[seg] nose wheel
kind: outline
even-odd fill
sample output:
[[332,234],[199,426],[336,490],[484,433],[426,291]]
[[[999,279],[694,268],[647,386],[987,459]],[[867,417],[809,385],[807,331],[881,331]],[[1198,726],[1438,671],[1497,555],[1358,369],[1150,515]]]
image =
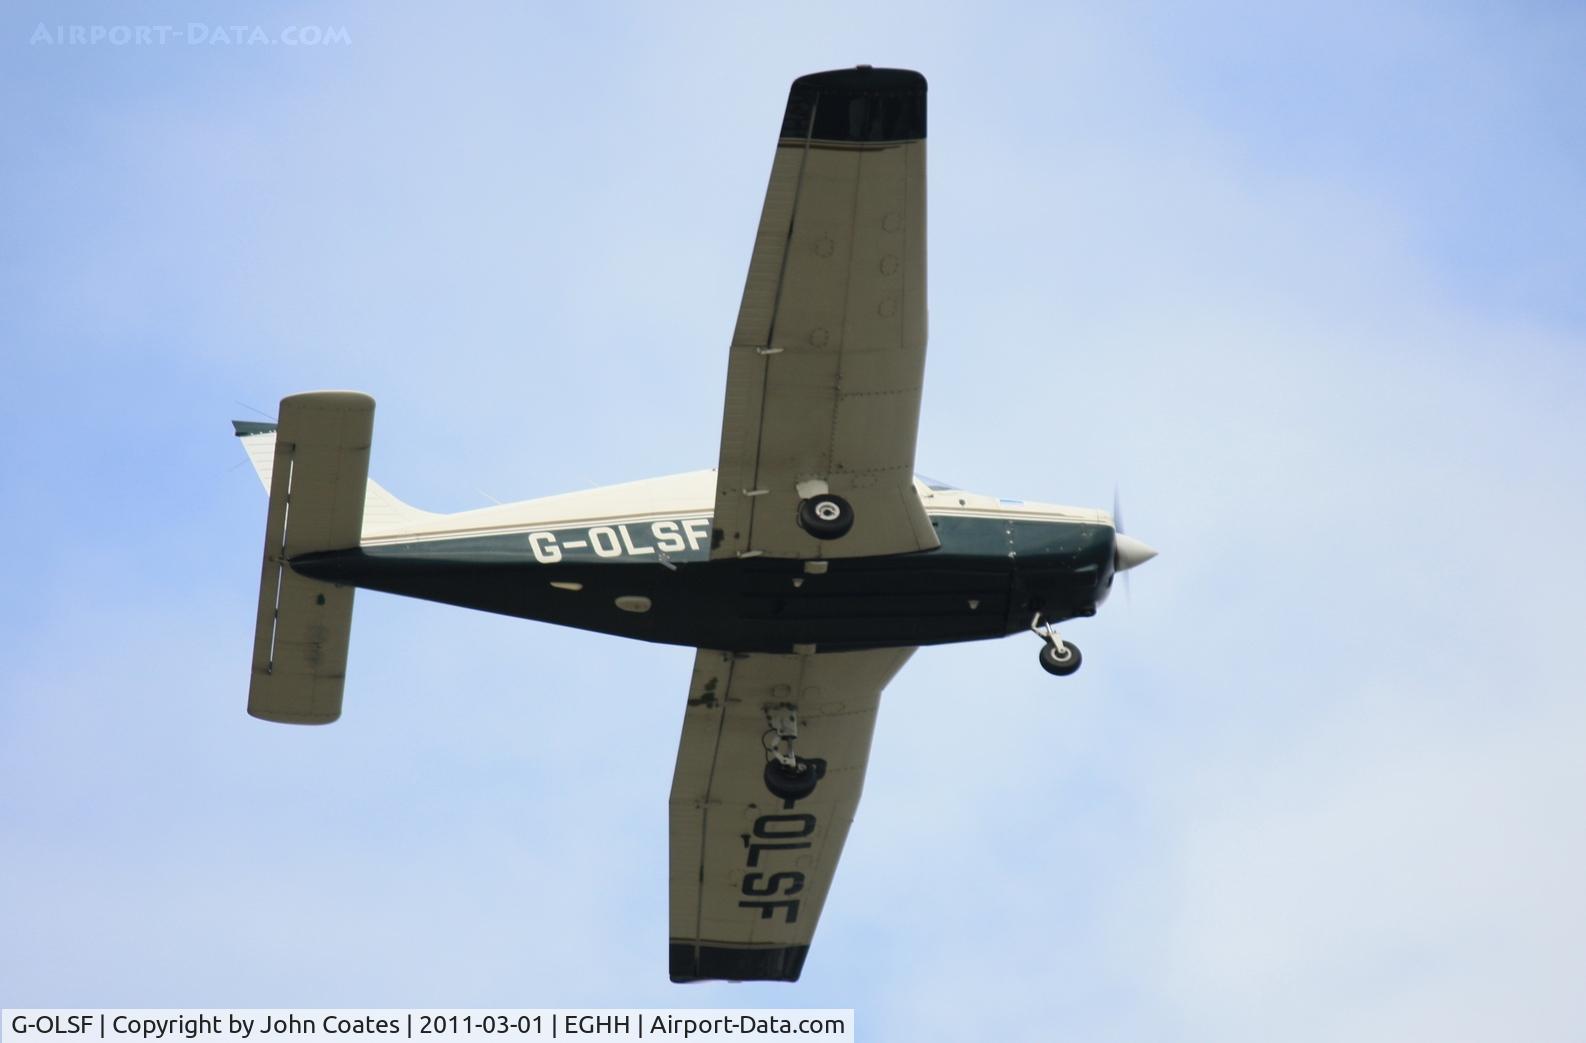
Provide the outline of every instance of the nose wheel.
[[1060,641],[1054,644],[1044,644],[1040,652],[1039,658],[1041,665],[1047,672],[1056,676],[1067,676],[1078,670],[1083,660],[1079,648],[1068,641]]
[[1054,676],[1068,676],[1078,671],[1083,658],[1078,647],[1072,643],[1062,639],[1055,629],[1037,613],[1031,623],[1029,629],[1044,641],[1039,656],[1041,667]]

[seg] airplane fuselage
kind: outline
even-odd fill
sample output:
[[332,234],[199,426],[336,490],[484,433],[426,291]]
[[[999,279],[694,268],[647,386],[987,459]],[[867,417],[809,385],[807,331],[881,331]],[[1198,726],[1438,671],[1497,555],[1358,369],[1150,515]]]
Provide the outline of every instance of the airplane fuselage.
[[928,552],[814,561],[760,556],[711,560],[712,542],[720,542],[708,512],[619,513],[567,522],[503,525],[485,520],[471,531],[438,532],[417,538],[366,539],[359,548],[294,557],[291,567],[307,577],[616,635],[665,643],[747,652],[832,651],[945,643],[998,637],[1023,629],[1038,611],[1049,622],[1093,614],[1107,593],[1113,576],[1115,539],[1110,517],[1099,511],[1020,504],[951,490],[932,490],[920,485],[921,496],[941,545]]

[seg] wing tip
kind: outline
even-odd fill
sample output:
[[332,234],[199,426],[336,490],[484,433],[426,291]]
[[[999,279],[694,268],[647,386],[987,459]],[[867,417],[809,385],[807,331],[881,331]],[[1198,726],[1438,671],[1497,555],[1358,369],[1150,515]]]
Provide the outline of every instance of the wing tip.
[[687,941],[683,942],[673,941],[670,946],[670,978],[673,983],[682,984],[708,980],[745,981],[779,981],[794,982],[799,979],[809,945],[737,947]]
[[795,80],[790,90],[781,136],[787,138],[870,143],[922,140],[926,137],[926,78],[917,71],[863,66],[808,74]]
[[924,75],[915,70],[897,68],[877,67],[862,64],[852,67],[811,73],[798,77],[792,86],[825,89],[864,90],[874,92],[893,90],[909,90],[924,92],[928,86]]

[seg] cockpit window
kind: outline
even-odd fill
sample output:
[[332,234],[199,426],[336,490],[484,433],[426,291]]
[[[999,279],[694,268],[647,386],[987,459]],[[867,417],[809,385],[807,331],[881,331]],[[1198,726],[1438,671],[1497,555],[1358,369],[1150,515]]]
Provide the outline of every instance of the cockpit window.
[[959,486],[949,483],[921,474],[916,474],[916,479],[924,484],[930,489],[934,491],[947,491],[956,490],[960,488]]

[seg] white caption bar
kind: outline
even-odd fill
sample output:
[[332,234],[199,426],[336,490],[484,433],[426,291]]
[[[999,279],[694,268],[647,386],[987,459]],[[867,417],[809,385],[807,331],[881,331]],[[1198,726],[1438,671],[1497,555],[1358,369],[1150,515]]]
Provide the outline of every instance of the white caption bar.
[[731,1040],[741,1043],[853,1043],[853,1009],[653,1009],[327,1010],[206,1008],[173,1010],[107,1009],[11,1009],[0,1011],[0,1043],[74,1043],[101,1040],[129,1043],[300,1043],[312,1039],[332,1043],[375,1043],[379,1040],[410,1040],[419,1043],[508,1043],[520,1039],[646,1039],[708,1043]]

